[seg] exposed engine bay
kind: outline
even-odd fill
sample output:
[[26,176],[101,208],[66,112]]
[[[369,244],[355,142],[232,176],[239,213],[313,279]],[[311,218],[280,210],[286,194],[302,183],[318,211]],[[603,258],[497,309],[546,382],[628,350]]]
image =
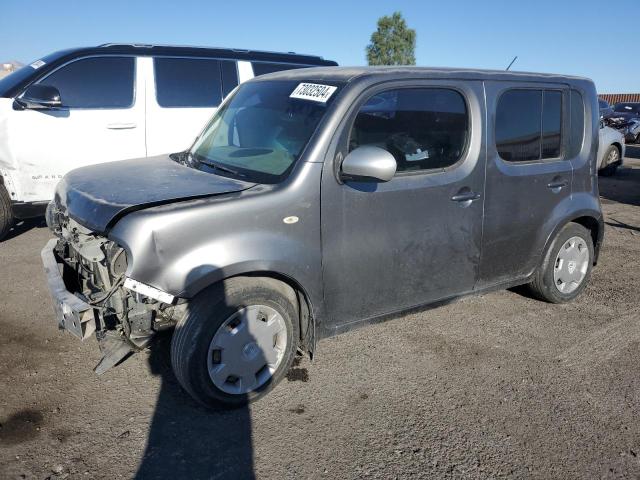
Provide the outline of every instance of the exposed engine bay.
[[104,357],[94,370],[100,375],[132,353],[146,348],[156,333],[173,327],[186,308],[186,301],[170,298],[172,303],[166,303],[127,287],[131,281],[126,278],[128,256],[125,250],[109,239],[95,233],[69,218],[51,203],[47,211],[47,223],[58,238],[54,252],[66,289],[90,306],[81,319],[82,325],[78,335],[86,339],[94,332]]

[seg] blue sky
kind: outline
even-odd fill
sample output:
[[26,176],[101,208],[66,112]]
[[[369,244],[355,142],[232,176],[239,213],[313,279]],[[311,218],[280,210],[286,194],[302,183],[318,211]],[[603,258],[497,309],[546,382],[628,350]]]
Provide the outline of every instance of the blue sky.
[[234,47],[318,54],[337,61],[342,65],[362,65],[366,63],[364,50],[379,17],[399,9],[417,33],[417,65],[504,69],[516,54],[520,57],[512,69],[582,75],[594,79],[600,93],[640,92],[640,62],[638,58],[638,20],[629,18],[627,32],[622,31],[626,15],[638,10],[638,0],[619,0],[612,2],[589,0],[540,0],[536,2],[451,0],[445,1],[378,1],[354,2],[329,0],[315,1],[205,1],[183,0],[177,2],[121,0],[81,1],[2,0],[0,7],[0,61],[15,59],[26,63],[58,49],[112,42],[131,42]]

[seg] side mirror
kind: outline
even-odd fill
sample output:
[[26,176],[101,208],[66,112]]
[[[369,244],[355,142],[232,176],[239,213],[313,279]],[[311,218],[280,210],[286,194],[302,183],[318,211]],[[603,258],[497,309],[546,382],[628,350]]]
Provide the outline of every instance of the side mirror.
[[62,106],[61,98],[58,89],[52,86],[35,84],[28,87],[20,97],[16,98],[16,102],[25,108],[30,109],[48,109],[60,107]]
[[381,148],[373,146],[362,146],[357,148],[348,154],[342,163],[341,170],[341,175],[345,177],[367,179],[371,179],[386,182],[392,179],[396,173],[397,165],[396,161],[392,154]]

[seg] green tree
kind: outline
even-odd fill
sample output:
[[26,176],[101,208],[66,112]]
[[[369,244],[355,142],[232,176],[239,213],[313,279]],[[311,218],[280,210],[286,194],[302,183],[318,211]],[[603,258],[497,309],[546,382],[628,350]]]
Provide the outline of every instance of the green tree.
[[369,65],[415,65],[415,53],[416,33],[414,29],[408,28],[406,23],[400,12],[395,12],[390,16],[384,16],[379,19],[377,23],[377,29],[371,36],[370,44],[366,48],[367,59]]

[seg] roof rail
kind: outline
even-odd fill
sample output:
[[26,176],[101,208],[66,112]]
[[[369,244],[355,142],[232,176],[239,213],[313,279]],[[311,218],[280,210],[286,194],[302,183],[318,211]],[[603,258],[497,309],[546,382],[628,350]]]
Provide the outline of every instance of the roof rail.
[[149,44],[137,43],[127,43],[115,42],[113,43],[105,43],[97,46],[98,48],[121,47],[152,48],[156,47],[161,48],[190,48],[197,49],[220,50],[225,50],[243,53],[259,53],[279,55],[285,54],[288,55],[293,55],[317,58],[324,61],[324,57],[317,55],[307,54],[303,54],[291,51],[285,52],[258,50],[246,49],[238,48],[218,47],[194,46],[184,45]]
[[119,43],[115,42],[117,43],[107,43],[99,45],[98,44],[98,48],[114,47],[121,46],[142,47],[151,47],[155,46],[151,44],[129,43]]

